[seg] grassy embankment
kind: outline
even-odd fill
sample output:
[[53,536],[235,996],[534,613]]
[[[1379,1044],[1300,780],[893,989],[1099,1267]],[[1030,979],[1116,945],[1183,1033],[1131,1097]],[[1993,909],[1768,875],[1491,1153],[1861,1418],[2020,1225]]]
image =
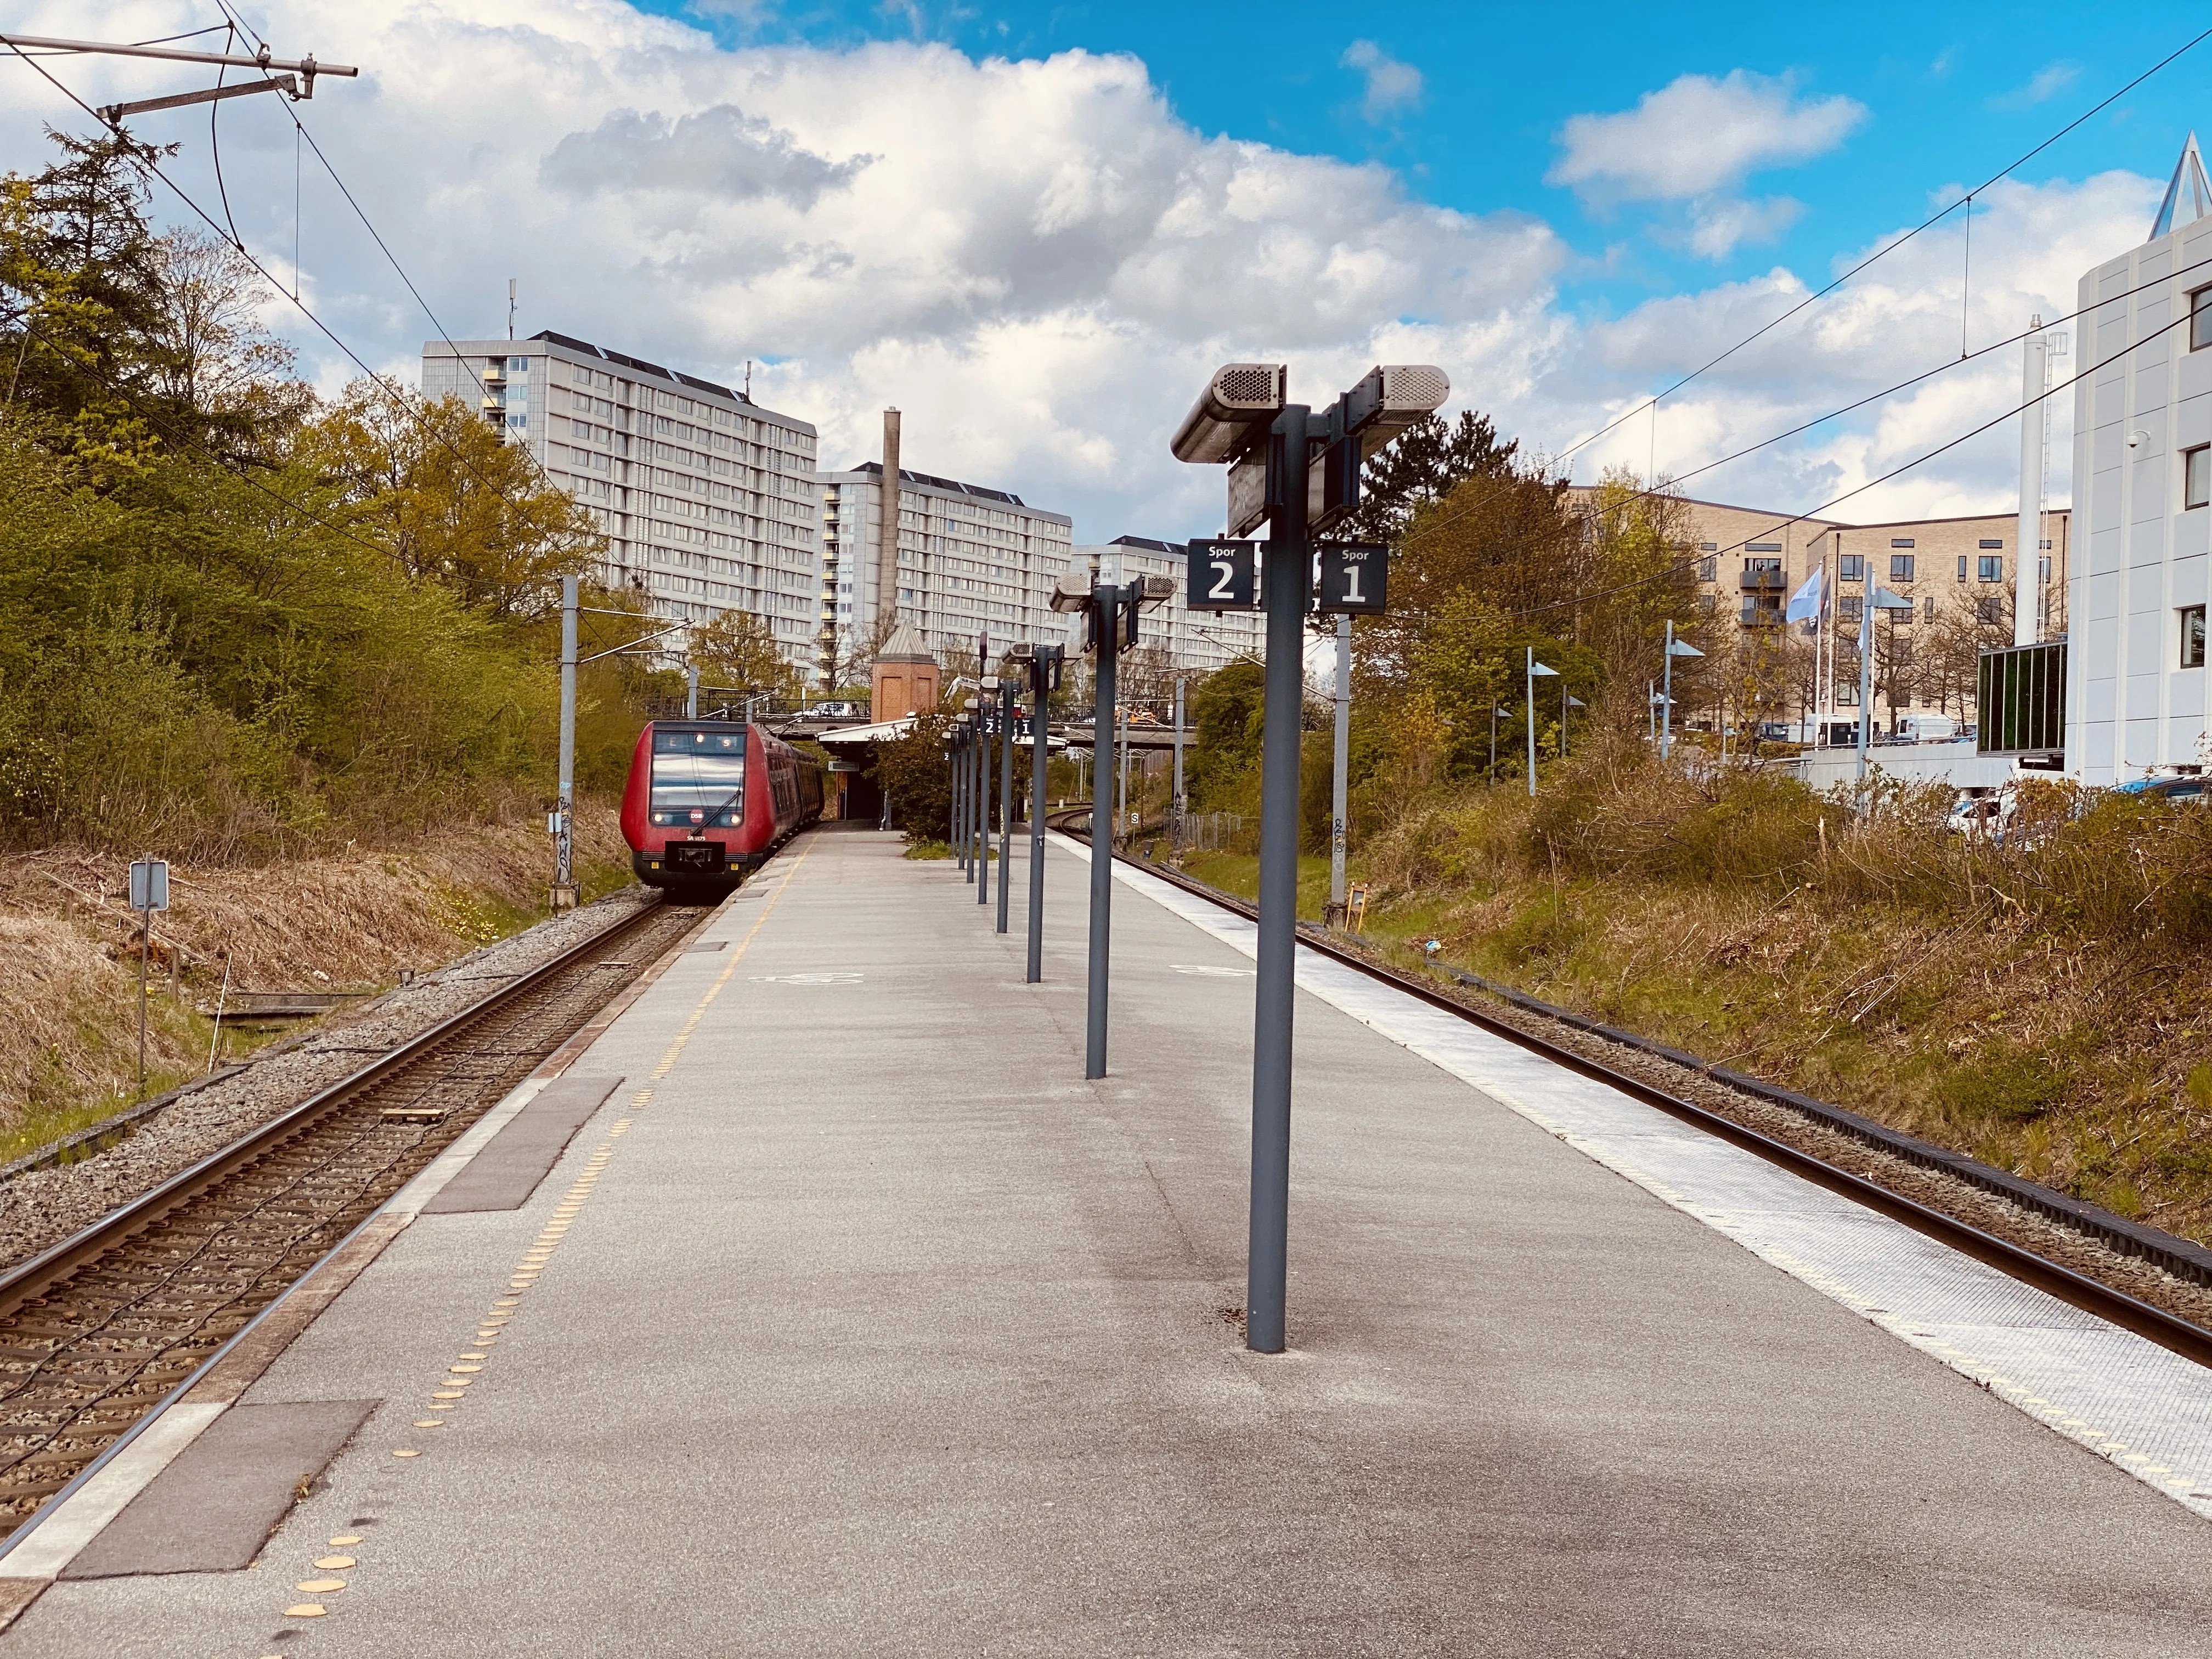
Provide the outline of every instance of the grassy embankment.
[[[1698,781],[1648,764],[1626,745],[1578,762],[1533,802],[1516,788],[1437,792],[1413,803],[1354,855],[1353,874],[1372,884],[1368,938],[1410,966],[1428,937],[1443,940],[1441,957],[1556,1003],[1838,1103],[2156,1225],[2212,1242],[2212,813],[2106,801],[2072,823],[2054,794],[2042,829],[2024,848],[1969,845],[1942,830],[1947,795],[1890,793],[1859,815],[1770,775],[1736,770]],[[1188,860],[1192,874],[1249,896],[1256,860],[1217,854]],[[1301,914],[1318,918],[1326,892],[1326,860],[1302,860]]]
[[[396,850],[344,847],[323,856],[257,866],[174,866],[172,911],[157,918],[149,977],[147,1095],[156,1094],[205,1071],[216,1033],[211,1018],[228,960],[231,990],[380,990],[395,983],[402,968],[428,970],[543,919],[550,857],[541,823],[526,822],[439,830]],[[9,1036],[0,1048],[0,1163],[122,1110],[136,1096],[137,917],[124,907],[127,857],[78,848],[49,848],[9,858],[0,870],[0,1018]],[[612,811],[578,812],[578,872],[588,901],[632,879]],[[224,1023],[217,1060],[234,1059],[301,1027]]]

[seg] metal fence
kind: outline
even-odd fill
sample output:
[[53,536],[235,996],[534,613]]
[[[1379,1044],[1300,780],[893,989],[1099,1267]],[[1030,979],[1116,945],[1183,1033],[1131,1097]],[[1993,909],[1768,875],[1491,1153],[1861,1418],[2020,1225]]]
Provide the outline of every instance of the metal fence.
[[1171,827],[1173,845],[1180,850],[1203,851],[1226,851],[1242,833],[1246,821],[1243,815],[1218,811],[1205,813],[1183,813],[1176,816]]

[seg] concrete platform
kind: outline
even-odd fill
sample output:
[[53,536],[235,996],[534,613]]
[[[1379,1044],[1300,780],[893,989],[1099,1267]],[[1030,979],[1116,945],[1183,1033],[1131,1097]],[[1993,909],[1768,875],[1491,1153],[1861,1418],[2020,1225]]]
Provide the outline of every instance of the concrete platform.
[[[777,860],[636,1003],[577,1068],[626,1080],[519,1208],[422,1214],[253,1387],[246,1404],[382,1401],[247,1570],[61,1579],[0,1638],[0,1659],[19,1655],[1407,1655],[2212,1654],[2212,1532],[2197,1515],[1877,1318],[1785,1254],[1652,1175],[1678,1153],[1658,1127],[1548,1120],[1540,1066],[1483,1092],[1454,1056],[1389,1030],[1385,1007],[1300,998],[1289,1355],[1263,1360],[1240,1348],[1252,980],[1233,934],[1119,890],[1111,1078],[1082,1082],[1082,865],[1052,853],[1046,985],[1022,985],[1022,936],[998,937],[951,865],[902,861],[894,837],[824,831]],[[1993,1322],[2043,1332],[2047,1310]]]

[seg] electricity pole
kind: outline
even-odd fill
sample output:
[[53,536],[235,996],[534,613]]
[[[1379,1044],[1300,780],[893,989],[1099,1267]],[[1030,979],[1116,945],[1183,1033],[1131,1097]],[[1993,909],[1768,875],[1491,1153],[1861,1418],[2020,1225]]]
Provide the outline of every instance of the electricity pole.
[[561,678],[556,820],[556,869],[550,907],[556,912],[575,908],[577,895],[573,876],[573,827],[578,633],[579,578],[573,575],[562,577]]

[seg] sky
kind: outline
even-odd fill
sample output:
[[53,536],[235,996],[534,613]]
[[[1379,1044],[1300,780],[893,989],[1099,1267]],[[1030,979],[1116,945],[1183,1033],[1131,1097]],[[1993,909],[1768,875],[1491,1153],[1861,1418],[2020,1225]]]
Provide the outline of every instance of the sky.
[[[1832,11],[1637,7],[1033,5],[684,0],[303,0],[236,13],[276,51],[362,66],[295,108],[331,167],[326,173],[274,96],[205,108],[138,117],[141,137],[179,145],[155,212],[166,222],[223,222],[330,331],[273,293],[264,315],[330,391],[368,365],[412,384],[425,338],[503,334],[509,277],[520,283],[519,333],[550,328],[732,385],[821,428],[825,465],[872,455],[886,404],[902,408],[906,465],[998,488],[1074,516],[1079,543],[1129,532],[1175,539],[1220,529],[1222,476],[1173,461],[1166,440],[1214,366],[1233,361],[1286,362],[1295,398],[1322,405],[1376,362],[1432,362],[1531,459],[1586,483],[1610,466],[1674,478],[1692,495],[1852,520],[2008,510],[2018,499],[2019,331],[2071,313],[2081,274],[2144,239],[2184,139],[2212,104],[2212,40],[2027,156],[2212,23],[2185,6],[1855,5],[1845,29]],[[138,41],[223,23],[219,0],[74,4],[0,0],[6,33]],[[43,123],[86,131],[90,120],[21,60],[0,57],[0,167],[41,166]],[[90,105],[209,85],[208,70],[81,56],[40,62]],[[1684,386],[1675,384],[1947,206],[1948,216]],[[2067,500],[2071,395],[2054,397],[2050,495]],[[1835,411],[1921,374],[1930,378],[1840,416]]]

